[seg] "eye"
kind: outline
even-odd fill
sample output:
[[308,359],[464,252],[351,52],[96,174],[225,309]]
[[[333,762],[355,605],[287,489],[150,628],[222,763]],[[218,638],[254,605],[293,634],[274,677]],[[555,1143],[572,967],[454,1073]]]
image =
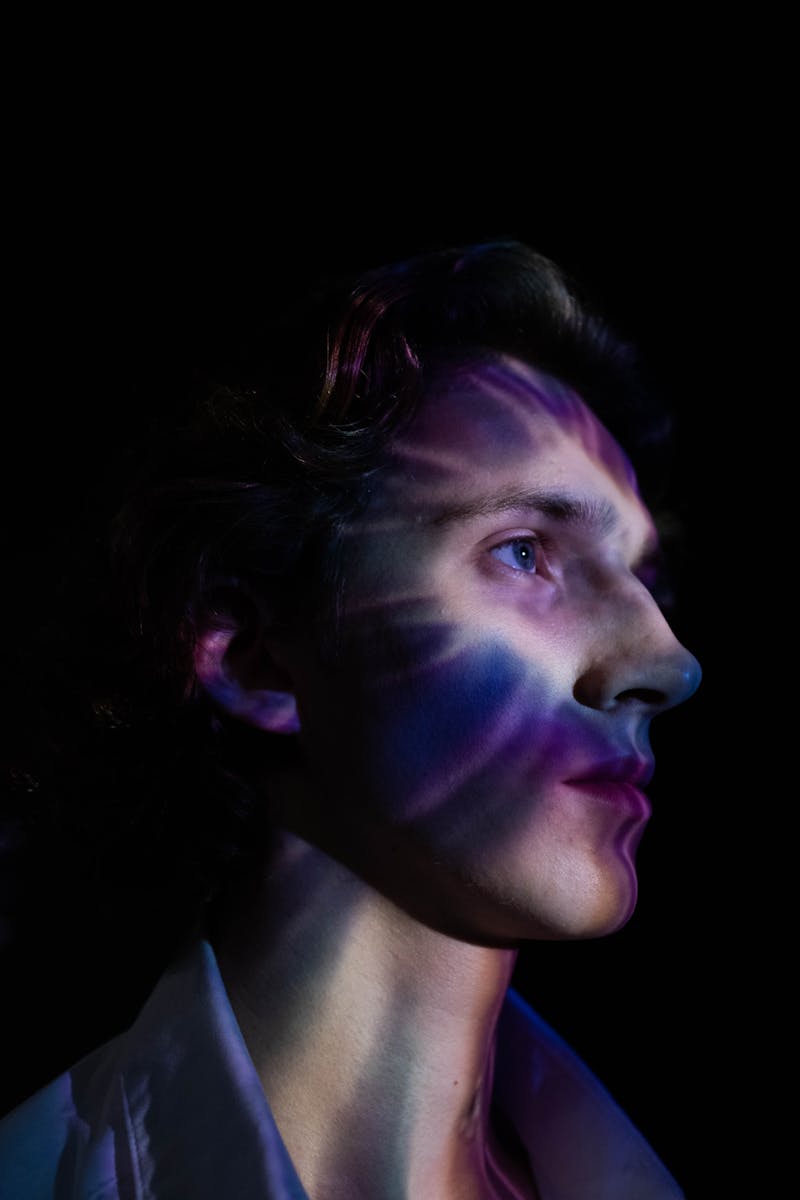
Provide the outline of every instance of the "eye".
[[512,538],[491,549],[492,556],[505,565],[523,573],[536,574],[538,564],[539,544],[537,539],[530,536]]

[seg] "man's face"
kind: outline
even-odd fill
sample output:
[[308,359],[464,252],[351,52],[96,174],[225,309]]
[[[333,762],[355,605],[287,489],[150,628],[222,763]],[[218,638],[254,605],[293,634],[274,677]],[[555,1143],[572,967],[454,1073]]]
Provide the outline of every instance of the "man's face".
[[451,371],[433,385],[409,427],[394,442],[387,468],[378,474],[367,509],[346,531],[341,654],[334,669],[323,669],[313,655],[304,657],[298,688],[301,735],[315,782],[303,802],[302,831],[416,915],[452,933],[495,942],[528,937],[588,937],[610,932],[628,920],[636,899],[635,851],[650,814],[643,790],[653,768],[648,735],[651,717],[689,697],[699,682],[699,664],[676,640],[644,581],[655,546],[655,530],[621,450],[582,402],[559,383],[511,360]]

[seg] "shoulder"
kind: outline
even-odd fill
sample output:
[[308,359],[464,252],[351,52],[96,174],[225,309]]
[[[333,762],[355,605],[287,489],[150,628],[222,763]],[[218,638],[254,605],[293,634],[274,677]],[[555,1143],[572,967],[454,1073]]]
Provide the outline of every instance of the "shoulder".
[[40,1090],[0,1120],[0,1174],[6,1194],[24,1200],[54,1195],[58,1165],[68,1138],[73,1115],[68,1075],[63,1075]]
[[307,1200],[279,1133],[232,1010],[210,944],[201,939],[184,948],[167,967],[130,1027],[91,1053],[6,1116],[0,1126],[0,1200],[110,1200],[172,1193],[178,1179],[179,1193],[197,1200],[218,1200],[220,1194],[246,1200],[280,1197],[284,1200]]
[[[54,1196],[63,1194],[80,1198],[91,1195],[98,1200],[115,1200],[118,1195],[114,1162],[113,1134],[104,1116],[107,1107],[106,1082],[113,1071],[117,1039],[113,1039],[84,1058],[36,1092],[0,1120],[0,1195],[18,1200],[51,1200]],[[82,1190],[77,1187],[79,1178],[87,1184]]]
[[652,1148],[586,1063],[517,992],[510,988],[500,1018],[496,1048],[495,1099],[515,1127],[548,1196],[591,1196],[601,1200],[683,1200],[683,1191]]

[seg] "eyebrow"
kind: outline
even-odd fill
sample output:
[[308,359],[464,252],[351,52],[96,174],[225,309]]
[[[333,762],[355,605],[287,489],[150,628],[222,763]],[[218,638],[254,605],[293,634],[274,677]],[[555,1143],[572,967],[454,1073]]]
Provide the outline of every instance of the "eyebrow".
[[599,498],[554,491],[534,489],[510,490],[485,494],[457,504],[449,505],[439,510],[431,519],[431,523],[438,526],[467,522],[478,518],[515,510],[526,510],[533,511],[568,526],[584,528],[604,536],[608,535],[617,527],[619,520],[618,512],[608,500]]

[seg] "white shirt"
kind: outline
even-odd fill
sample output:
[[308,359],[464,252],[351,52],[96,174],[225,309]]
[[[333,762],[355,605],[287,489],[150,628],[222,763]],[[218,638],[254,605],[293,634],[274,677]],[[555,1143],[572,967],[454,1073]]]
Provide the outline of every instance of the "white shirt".
[[[164,972],[130,1028],[99,1047],[0,1120],[0,1200],[309,1200],[282,1140],[233,1011],[210,943],[200,936],[186,945]],[[498,1024],[493,1101],[509,1117],[529,1157],[543,1200],[682,1200],[682,1191],[638,1131],[583,1062],[513,989],[509,989]]]

